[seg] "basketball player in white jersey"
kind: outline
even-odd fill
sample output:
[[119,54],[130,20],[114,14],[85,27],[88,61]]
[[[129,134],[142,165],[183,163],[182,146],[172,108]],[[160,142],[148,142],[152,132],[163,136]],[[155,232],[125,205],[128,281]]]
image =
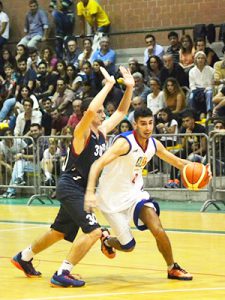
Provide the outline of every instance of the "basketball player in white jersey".
[[[192,280],[192,275],[181,268],[178,264],[174,262],[171,245],[169,239],[162,226],[159,217],[159,204],[153,200],[146,191],[143,191],[143,182],[142,171],[146,164],[155,154],[161,159],[181,170],[186,164],[191,162],[179,158],[167,151],[160,141],[155,139],[151,136],[153,132],[153,116],[151,110],[147,108],[141,108],[134,112],[134,131],[127,132],[122,134],[117,137],[113,145],[104,153],[102,157],[95,161],[90,170],[85,198],[85,210],[90,213],[98,205],[116,235],[116,238],[110,237],[105,240],[106,245],[113,247],[118,250],[128,252],[133,250],[135,246],[135,241],[130,228],[129,223],[133,219],[134,223],[139,230],[144,230],[149,229],[155,238],[159,250],[163,256],[168,266],[168,279]],[[97,180],[102,170],[97,191],[95,195],[95,189]]]

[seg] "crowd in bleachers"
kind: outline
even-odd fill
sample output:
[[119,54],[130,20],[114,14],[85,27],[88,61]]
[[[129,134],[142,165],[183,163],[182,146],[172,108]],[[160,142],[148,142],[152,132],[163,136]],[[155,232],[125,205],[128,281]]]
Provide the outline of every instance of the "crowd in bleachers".
[[[43,42],[48,38],[49,23],[47,14],[44,10],[40,9],[36,0],[30,0],[25,22],[25,34],[16,46],[14,54],[7,45],[9,21],[6,16],[2,17],[0,11],[0,21],[2,29],[0,43],[0,121],[1,135],[13,136],[31,136],[35,139],[40,136],[70,135],[82,117],[81,104],[84,99],[95,96],[105,84],[99,66],[104,66],[110,74],[115,76],[116,84],[108,96],[104,104],[107,116],[111,115],[118,105],[124,93],[123,81],[116,64],[116,51],[110,44],[110,38],[107,34],[110,28],[110,21],[106,13],[102,9],[100,16],[96,16],[94,20],[83,15],[84,6],[90,1],[78,1],[77,14],[81,20],[81,28],[84,35],[84,22],[88,21],[95,33],[94,46],[92,38],[82,37],[82,47],[78,47],[78,41],[72,34],[74,20],[73,1],[61,1],[58,8],[56,1],[50,1],[50,10],[56,25],[56,42],[54,47],[43,46]],[[158,44],[154,35],[148,33],[145,37],[146,48],[143,54],[143,64],[134,57],[130,57],[126,63],[135,81],[131,106],[128,116],[112,134],[117,134],[125,128],[130,129],[133,121],[133,113],[136,108],[143,106],[149,107],[154,113],[156,125],[156,133],[163,134],[191,133],[206,132],[204,128],[204,120],[214,117],[225,117],[225,52],[222,59],[210,48],[206,44],[206,40],[200,36],[194,43],[190,35],[184,35],[179,38],[177,32],[168,32],[169,45],[166,49]],[[51,175],[53,166],[49,167],[49,159],[60,157],[60,151],[65,152],[65,147],[56,145],[54,138],[49,145],[44,148],[49,150],[41,154],[44,160],[42,164],[45,175],[46,185],[53,184],[54,180]],[[11,183],[23,184],[23,173],[4,165],[3,160],[7,163],[6,153],[11,151],[5,140],[0,142],[1,168],[13,173]],[[196,142],[195,147],[191,146],[188,155],[193,154],[205,155],[206,150],[200,142]],[[21,152],[21,144],[18,139],[12,151]],[[5,197],[15,197],[15,190],[11,189],[5,193]],[[177,140],[168,138],[166,146],[175,145]],[[23,159],[29,160],[29,153],[23,153]],[[13,162],[15,167],[21,157],[18,156]],[[3,6],[0,0],[0,9],[2,12]],[[192,125],[188,124],[189,120],[194,120]],[[203,124],[195,124],[196,119]]]

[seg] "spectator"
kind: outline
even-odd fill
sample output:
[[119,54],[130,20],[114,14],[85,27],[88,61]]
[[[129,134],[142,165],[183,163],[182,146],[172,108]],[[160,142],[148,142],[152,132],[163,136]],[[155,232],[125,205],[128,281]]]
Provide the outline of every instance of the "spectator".
[[47,72],[50,73],[56,69],[57,59],[54,54],[53,50],[49,47],[44,47],[41,51],[41,56],[40,54],[41,60],[42,61],[44,61],[47,65]]
[[225,84],[220,91],[213,97],[213,101],[214,105],[212,117],[224,117],[225,115]]
[[195,46],[196,52],[201,51],[203,51],[205,53],[207,60],[207,64],[212,67],[213,67],[216,62],[220,60],[216,53],[215,54],[214,50],[208,47],[206,47],[206,42],[204,38],[198,38],[196,42],[195,41]]
[[148,34],[145,36],[145,40],[147,47],[144,52],[144,65],[147,65],[147,63],[149,59],[150,56],[154,55],[160,57],[158,58],[162,58],[162,57],[164,53],[164,48],[156,43],[156,39],[154,35],[150,34]]
[[175,78],[169,77],[165,82],[163,90],[165,99],[165,103],[166,107],[170,108],[173,114],[176,115],[180,113],[185,107],[186,105],[185,101],[185,97],[184,93],[179,84]]
[[150,56],[147,62],[147,66],[148,82],[152,77],[156,78],[155,77],[159,78],[160,76],[161,71],[163,67],[163,64],[161,60],[158,56],[154,55]]
[[92,64],[93,70],[93,80],[95,87],[96,92],[98,92],[102,89],[104,77],[102,74],[101,70],[100,72],[100,67],[104,67],[104,64],[102,60],[98,59],[94,60]]
[[109,47],[109,38],[105,36],[101,38],[100,43],[100,49],[97,49],[93,54],[91,58],[91,62],[92,62],[98,59],[98,60],[102,60],[106,69],[111,75],[115,74],[116,68],[115,64],[116,58],[116,54],[114,50]]
[[52,106],[52,102],[50,98],[46,98],[42,99],[42,105],[41,109],[42,113],[42,117],[41,121],[42,131],[44,136],[48,136],[51,135],[51,131],[52,121],[51,113],[53,109]]
[[22,56],[25,59],[29,58],[28,57],[28,49],[25,45],[19,44],[16,47],[16,51],[15,58],[17,63],[18,61]]
[[193,42],[190,36],[191,35],[186,34],[181,37],[181,48],[179,52],[179,61],[182,68],[183,68],[187,74],[194,65],[194,61],[195,49],[193,45]]
[[146,65],[145,67],[142,63],[141,65],[136,58],[131,57],[131,58],[128,59],[128,67],[130,71],[131,75],[132,74],[136,72],[140,72],[143,76],[145,82],[147,82],[147,76],[148,78],[147,70]]
[[24,108],[23,105],[24,101],[28,99],[32,99],[33,103],[32,109],[37,111],[38,109],[39,111],[39,104],[37,99],[35,95],[33,94],[28,86],[24,85],[23,87],[22,85],[17,96],[16,101],[17,101],[15,106],[14,111],[16,111],[16,113],[19,113],[24,112]]
[[[178,128],[178,123],[174,117],[170,109],[167,107],[168,108],[164,108],[160,109],[157,115],[157,119],[156,132],[157,133],[161,134],[162,136],[160,139],[160,140],[165,147],[168,147],[176,145],[177,140]],[[168,137],[167,135],[168,133]]]
[[72,102],[74,98],[74,94],[71,90],[66,87],[66,81],[60,78],[57,81],[56,91],[52,97],[52,99],[53,107],[58,109],[58,111],[65,115],[70,116],[72,113]]
[[152,92],[147,96],[147,106],[152,112],[154,116],[163,108],[165,107],[165,102],[164,95],[160,88],[161,85],[159,80],[157,79],[159,78],[151,78],[150,81],[150,87]]
[[85,38],[83,41],[83,51],[78,57],[79,69],[81,69],[83,65],[83,63],[87,61],[91,62],[91,56],[93,52],[92,49],[92,40],[89,38]]
[[8,185],[9,183],[9,179],[11,178],[12,168],[13,165],[15,161],[14,156],[19,152],[26,147],[26,144],[22,139],[18,138],[14,138],[12,131],[10,129],[6,129],[3,136],[7,137],[6,139],[2,139],[2,141],[0,141],[0,184],[4,184]]
[[132,125],[128,120],[125,119],[121,121],[118,126],[118,134],[129,131],[132,131],[133,130],[133,126]]
[[41,161],[41,168],[43,171],[45,176],[44,183],[45,186],[55,186],[56,184],[56,180],[60,173],[60,162],[61,152],[59,147],[58,146],[58,140],[53,138],[49,138],[49,144],[48,148],[44,150],[43,157]]
[[73,110],[73,114],[69,117],[69,119],[67,123],[67,127],[68,126],[73,130],[74,130],[76,126],[79,122],[81,119],[83,115],[82,110],[81,112],[81,108],[82,100],[80,99],[74,99],[72,103]]
[[56,71],[54,72],[53,73],[57,75],[57,79],[61,78],[62,79],[66,81],[67,81],[67,75],[66,70],[67,66],[64,60],[58,60],[56,64]]
[[5,43],[6,44],[7,40],[8,42],[9,36],[9,18],[7,14],[3,11],[3,4],[1,0],[0,3],[0,51]]
[[85,21],[91,26],[93,34],[94,33],[99,32],[108,33],[110,29],[110,21],[108,16],[106,13],[97,1],[93,0],[82,0],[77,2],[77,15],[79,16],[80,20],[81,35],[85,35]]
[[42,61],[38,64],[37,71],[37,75],[36,86],[34,90],[34,92],[38,100],[52,96],[55,89],[56,83],[56,75],[54,74],[48,73],[47,68],[47,63],[43,61]]
[[181,87],[189,87],[188,77],[187,73],[185,73],[184,69],[178,64],[174,62],[172,54],[166,54],[164,55],[163,56],[163,60],[164,66],[161,70],[159,77],[162,84],[163,85],[168,78],[171,77],[175,78],[177,80]]
[[77,46],[77,42],[76,38],[69,38],[65,43],[65,47],[66,49],[64,59],[67,65],[69,64],[73,64],[76,68],[76,69],[80,69],[79,68],[78,58],[81,52],[81,51]]
[[73,64],[68,64],[66,68],[67,84],[67,88],[73,91],[76,91],[76,81],[77,71]]
[[137,96],[140,96],[146,105],[147,101],[147,95],[151,92],[150,88],[146,85],[144,83],[143,77],[141,73],[137,72],[132,74],[135,82],[135,85],[133,89],[133,98]]
[[72,0],[62,0],[58,1],[58,6],[57,4],[57,0],[52,0],[49,5],[50,11],[52,15],[55,26],[55,38],[56,36],[55,45],[55,49],[57,57],[57,58],[62,59],[63,57],[63,46],[64,38],[67,36],[72,36],[74,28],[75,20],[74,10],[72,6],[73,2]]
[[[183,159],[187,159],[191,161],[201,162],[207,150],[207,144],[205,136],[201,136],[204,134],[206,133],[205,127],[199,124],[195,123],[194,111],[190,110],[185,110],[182,115],[182,123],[181,134],[191,134],[182,138],[182,144],[181,148],[175,155]],[[167,188],[180,188],[180,182],[178,174],[178,169],[171,167],[170,178],[165,186]],[[193,135],[197,133],[201,135]]]
[[5,65],[9,65],[9,64],[13,67],[17,66],[16,65],[16,61],[10,50],[9,50],[5,48],[6,49],[1,50],[0,59],[0,75],[4,76],[5,75],[4,72],[4,67]]
[[30,130],[31,126],[32,123],[41,124],[41,121],[42,115],[40,111],[33,110],[33,100],[29,98],[24,100],[23,105],[24,112],[22,112],[17,116],[15,129],[14,130],[14,135],[17,136],[22,136],[26,135],[29,136],[31,132]]
[[28,53],[29,51],[29,56],[27,60],[27,68],[30,69],[30,68],[36,72],[34,73],[37,73],[37,69],[38,65],[41,61],[41,59],[39,55],[38,50],[35,48],[29,48]]
[[64,116],[60,114],[57,108],[53,108],[53,110],[51,112],[52,123],[51,124],[51,136],[60,135],[61,135],[62,131],[67,124],[68,120],[68,116]]
[[[46,149],[46,144],[44,144],[44,142],[40,144],[38,148],[37,148],[37,142],[38,138],[42,135],[41,126],[38,124],[34,123],[30,125],[30,137],[33,139],[34,143],[33,142],[32,144],[30,139],[28,139],[28,143],[26,148],[25,148],[20,152],[18,152],[15,156],[15,161],[16,159],[13,169],[12,176],[10,182],[10,186],[16,185],[19,186],[25,185],[26,183],[24,179],[24,176],[26,172],[31,172],[38,171],[37,163],[37,159],[38,155],[41,160],[43,155],[43,154],[45,147]],[[9,187],[5,193],[3,195],[4,198],[15,198],[16,196],[16,189],[13,187]],[[38,150],[39,148],[39,154]]]
[[212,98],[213,96],[212,85],[214,73],[214,69],[207,65],[206,54],[202,51],[198,51],[195,55],[195,66],[190,70],[189,75],[189,80],[191,92],[189,99],[189,106],[195,110],[196,110],[201,119],[205,117],[205,114],[207,114],[207,118],[211,117],[213,108]]
[[166,51],[166,55],[167,54],[173,55],[172,56],[174,63],[179,63],[179,56],[180,44],[178,34],[176,32],[172,31],[173,32],[169,32],[168,37],[170,44]]
[[128,116],[128,120],[132,125],[134,121],[134,111],[140,108],[145,107],[146,107],[146,105],[142,98],[139,96],[137,96],[133,98],[131,102],[131,111],[130,111]]
[[223,52],[224,56],[222,60],[215,63],[213,69],[214,67],[215,72],[214,73],[214,84],[219,85],[225,84],[225,49],[224,47]]
[[47,38],[49,24],[48,22],[48,18],[46,12],[38,8],[38,4],[37,0],[29,0],[29,4],[30,10],[26,15],[24,31],[27,34],[19,41],[18,45],[22,44],[28,47],[28,48],[32,47],[37,48],[37,44],[41,41],[45,41]]

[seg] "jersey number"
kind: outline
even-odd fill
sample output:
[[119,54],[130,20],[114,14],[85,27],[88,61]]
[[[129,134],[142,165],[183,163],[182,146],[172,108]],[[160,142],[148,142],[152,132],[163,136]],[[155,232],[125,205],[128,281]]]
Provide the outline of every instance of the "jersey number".
[[86,219],[90,220],[89,221],[89,223],[88,221],[89,225],[93,225],[97,224],[97,222],[95,214],[91,213],[93,214],[87,214]]

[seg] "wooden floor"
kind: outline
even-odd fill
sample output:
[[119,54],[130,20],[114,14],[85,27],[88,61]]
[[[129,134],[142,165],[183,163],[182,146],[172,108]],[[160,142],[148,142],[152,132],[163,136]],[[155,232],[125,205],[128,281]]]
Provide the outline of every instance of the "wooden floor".
[[[166,300],[170,299],[177,300],[211,299],[209,300],[225,299],[225,214],[190,212],[178,212],[166,211],[162,212],[161,219],[167,231],[172,243],[175,257],[179,264],[193,274],[194,278],[193,282],[185,282],[166,279],[166,266],[161,256],[157,251],[154,240],[148,232],[133,231],[137,242],[136,250],[131,253],[117,253],[116,259],[110,260],[101,254],[98,242],[92,249],[82,262],[74,268],[73,273],[80,273],[87,283],[84,288],[68,289],[51,288],[48,281],[64,259],[70,245],[68,242],[62,241],[35,257],[34,266],[43,273],[43,277],[38,279],[30,279],[25,277],[23,273],[14,267],[10,262],[10,258],[20,250],[29,245],[32,240],[47,229],[57,212],[57,207],[0,205],[0,299],[5,300],[9,299],[38,300],[96,299],[113,300],[143,300]],[[100,215],[101,224],[106,224]]]

